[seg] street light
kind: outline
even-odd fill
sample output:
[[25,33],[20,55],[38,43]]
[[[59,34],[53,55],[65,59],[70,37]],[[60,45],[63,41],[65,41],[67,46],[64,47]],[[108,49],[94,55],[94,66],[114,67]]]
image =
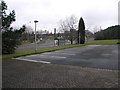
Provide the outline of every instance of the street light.
[[35,21],[35,53],[37,49],[37,47],[36,36],[36,23],[39,21],[35,20],[34,23]]

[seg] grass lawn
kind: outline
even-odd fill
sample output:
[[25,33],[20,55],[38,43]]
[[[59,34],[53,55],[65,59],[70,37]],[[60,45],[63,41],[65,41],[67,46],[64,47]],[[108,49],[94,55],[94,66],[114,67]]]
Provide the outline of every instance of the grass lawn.
[[93,44],[117,44],[119,40],[92,40],[94,41],[89,41],[85,43],[86,45]]
[[25,55],[39,53],[50,51],[52,51],[62,49],[74,47],[78,47],[87,45],[96,44],[115,44],[119,41],[117,40],[92,40],[94,41],[89,41],[84,44],[81,44],[77,45],[79,44],[68,45],[58,46],[48,47],[42,48],[38,48],[38,49],[35,53],[35,49],[25,49],[19,50],[15,50],[15,53],[14,54],[4,55],[3,54],[2,58],[12,58],[12,57]]

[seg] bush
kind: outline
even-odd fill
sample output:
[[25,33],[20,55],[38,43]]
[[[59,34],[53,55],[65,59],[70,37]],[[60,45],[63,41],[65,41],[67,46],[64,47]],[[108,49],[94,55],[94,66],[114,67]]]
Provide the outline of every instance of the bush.
[[17,45],[21,44],[20,39],[20,38],[22,34],[23,31],[24,33],[25,27],[24,25],[20,30],[7,30],[2,32],[2,54],[10,54],[14,53],[15,49],[17,46]]

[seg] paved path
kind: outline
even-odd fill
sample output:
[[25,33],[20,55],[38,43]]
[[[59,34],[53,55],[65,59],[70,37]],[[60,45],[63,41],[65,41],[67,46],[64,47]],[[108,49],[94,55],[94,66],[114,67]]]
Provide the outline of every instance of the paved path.
[[40,54],[31,55],[20,57],[19,57],[16,59],[25,60],[38,62],[49,63],[61,64],[77,66],[88,67],[104,69],[117,70],[118,70],[118,46],[116,45],[87,45],[87,46],[71,48],[62,50],[58,50],[53,52],[49,52]]
[[[19,90],[17,88],[21,88],[20,90],[25,90],[23,89],[22,88],[36,88],[39,90],[38,88],[117,88],[118,86],[118,72],[116,71],[99,69],[91,68],[83,68],[79,66],[64,65],[54,64],[50,64],[36,63],[24,61],[19,61],[10,59],[6,60],[4,59],[2,63],[2,87],[5,88],[16,88],[12,90]],[[13,89],[10,89],[11,90]]]

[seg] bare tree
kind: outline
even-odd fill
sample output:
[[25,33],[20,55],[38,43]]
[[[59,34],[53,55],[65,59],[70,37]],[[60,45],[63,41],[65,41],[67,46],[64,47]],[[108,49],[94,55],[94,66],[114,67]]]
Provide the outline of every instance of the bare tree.
[[72,16],[65,18],[67,19],[61,20],[59,22],[59,26],[60,32],[63,32],[64,33],[64,37],[65,39],[69,39],[71,42],[72,45],[74,40],[75,40],[75,36],[78,36],[74,33],[76,33],[77,25],[76,26],[77,20],[77,19],[74,15],[70,15]]
[[27,26],[26,24],[26,28],[25,33],[27,33],[32,34],[33,30],[33,29],[31,26]]

